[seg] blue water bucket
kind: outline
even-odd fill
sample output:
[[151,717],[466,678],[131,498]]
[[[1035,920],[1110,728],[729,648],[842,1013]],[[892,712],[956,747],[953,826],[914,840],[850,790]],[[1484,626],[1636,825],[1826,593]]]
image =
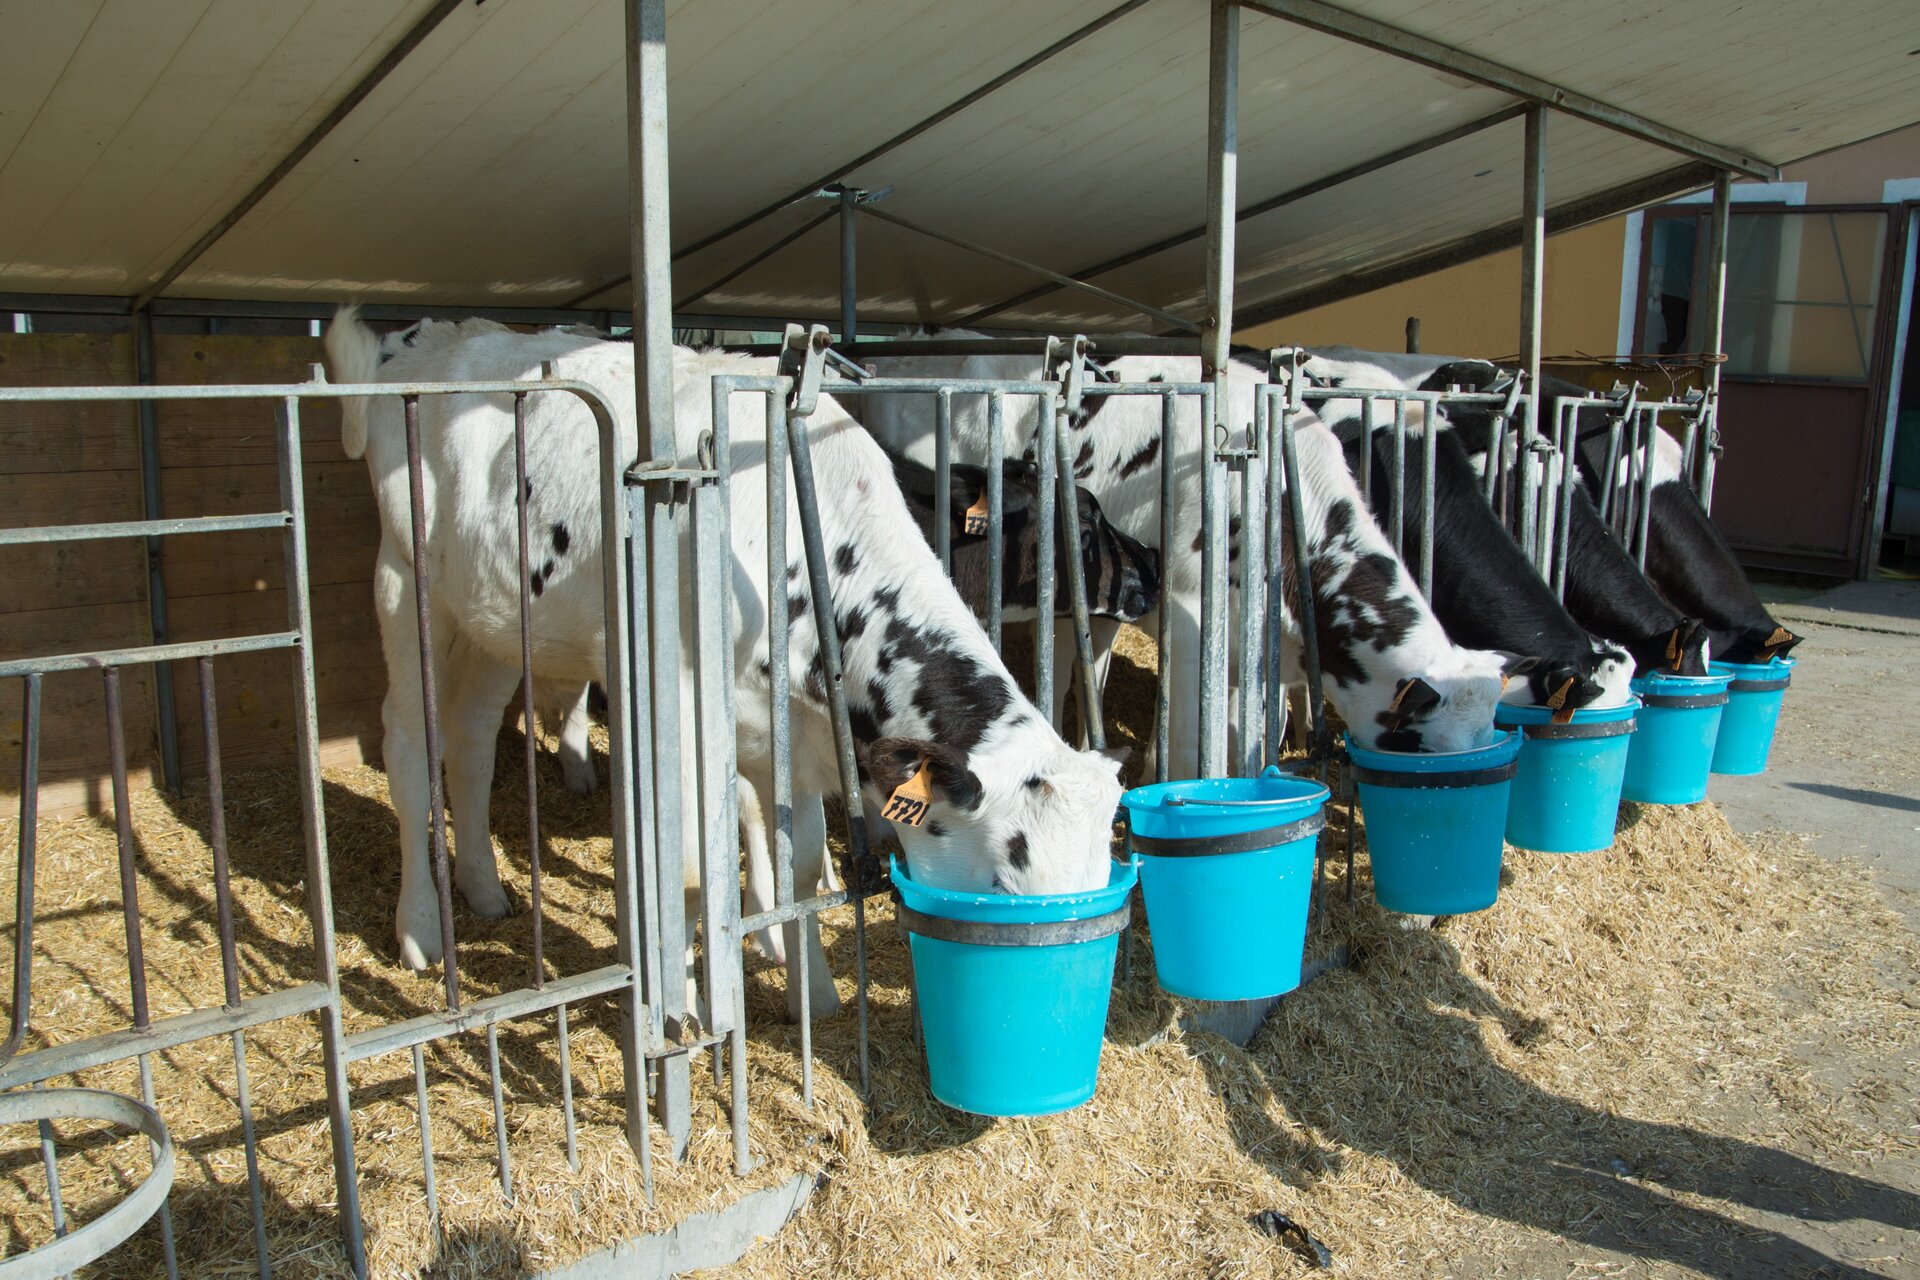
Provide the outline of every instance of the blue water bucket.
[[1636,731],[1631,737],[1622,795],[1624,799],[1655,804],[1690,804],[1706,798],[1708,774],[1731,675],[1721,673],[1702,676],[1647,674],[1635,678],[1630,687],[1642,698]]
[[1366,749],[1347,739],[1347,749],[1365,820],[1377,903],[1389,910],[1422,915],[1459,914],[1489,908],[1497,898],[1507,807],[1522,741],[1518,731],[1501,731],[1490,745],[1461,752],[1422,754]]
[[1729,700],[1723,712],[1712,755],[1711,773],[1731,775],[1754,775],[1765,771],[1784,697],[1796,659],[1787,656],[1765,664],[1710,663],[1711,672],[1730,675]]
[[1114,863],[1106,888],[1065,895],[979,894],[938,889],[914,882],[894,860],[891,880],[900,893],[899,917],[909,933],[916,994],[932,1094],[954,1109],[991,1116],[1042,1115],[1071,1109],[1093,1097],[1120,932],[1127,927],[1137,871],[1133,865]]
[[1536,705],[1500,704],[1496,709],[1496,725],[1518,729],[1524,737],[1507,812],[1505,838],[1510,845],[1537,851],[1574,854],[1603,851],[1613,843],[1617,814],[1639,699],[1635,696],[1620,706],[1576,708],[1567,723],[1555,723],[1552,709]]
[[1129,791],[1121,799],[1129,814],[1129,847],[1139,856],[1140,876],[1159,985],[1169,993],[1193,999],[1221,1001],[1255,999],[1283,994],[1299,986],[1317,843],[1329,792],[1323,785],[1269,768],[1260,778],[1210,779],[1152,784]]

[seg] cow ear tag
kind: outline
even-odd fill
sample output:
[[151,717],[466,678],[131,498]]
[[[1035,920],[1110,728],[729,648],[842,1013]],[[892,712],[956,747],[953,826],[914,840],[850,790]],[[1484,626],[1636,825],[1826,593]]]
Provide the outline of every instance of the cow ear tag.
[[1681,633],[1680,628],[1676,628],[1670,633],[1666,655],[1671,664],[1671,670],[1675,673],[1679,672],[1683,664],[1679,642]]
[[1574,678],[1569,677],[1561,687],[1548,698],[1546,705],[1553,711],[1552,722],[1558,724],[1565,724],[1571,722],[1575,709],[1567,704],[1568,696],[1575,682]]
[[963,533],[970,535],[984,535],[988,532],[989,524],[988,494],[984,489],[964,514]]
[[919,828],[925,821],[931,804],[931,779],[925,756],[919,760],[913,773],[895,788],[883,806],[882,816],[891,821]]

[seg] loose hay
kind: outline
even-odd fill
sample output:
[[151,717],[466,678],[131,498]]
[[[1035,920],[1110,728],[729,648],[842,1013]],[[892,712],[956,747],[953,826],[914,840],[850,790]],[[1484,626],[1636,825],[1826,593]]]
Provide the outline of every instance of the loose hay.
[[[1131,979],[1116,986],[1096,1099],[1063,1117],[988,1122],[934,1104],[908,1018],[908,958],[885,900],[870,904],[874,1108],[859,1104],[852,1012],[816,1024],[815,1109],[800,1104],[799,1030],[785,1024],[782,976],[749,954],[752,1176],[733,1176],[727,1117],[703,1060],[695,1068],[695,1137],[686,1163],[655,1159],[658,1205],[648,1206],[620,1128],[623,1094],[607,1002],[575,1008],[571,1038],[583,1170],[565,1168],[550,1016],[501,1029],[516,1201],[498,1192],[483,1036],[471,1036],[428,1052],[444,1239],[428,1231],[407,1054],[352,1069],[360,1185],[375,1275],[488,1276],[548,1268],[813,1168],[829,1178],[797,1222],[726,1275],[1242,1276],[1306,1274],[1308,1259],[1249,1220],[1278,1209],[1328,1246],[1338,1273],[1364,1277],[1496,1268],[1567,1241],[1596,1261],[1640,1254],[1658,1275],[1783,1247],[1731,1220],[1725,1205],[1845,1197],[1852,1183],[1809,1164],[1920,1149],[1910,1074],[1920,1050],[1920,951],[1858,870],[1738,839],[1712,808],[1628,807],[1611,853],[1573,858],[1510,851],[1508,884],[1496,909],[1416,931],[1371,906],[1363,866],[1357,905],[1347,908],[1336,856],[1315,950],[1348,941],[1354,963],[1289,998],[1248,1050],[1177,1029],[1178,1004],[1153,986],[1150,939],[1138,928]],[[42,828],[35,1022],[67,1038],[125,1024],[126,990],[110,817]],[[316,1035],[305,1019],[262,1028],[248,1037],[272,1250],[281,1276],[340,1275]],[[218,1039],[156,1057],[156,1088],[183,1152],[172,1206],[185,1275],[248,1273],[252,1240],[228,1046]],[[391,957],[396,835],[378,770],[327,773],[341,970],[350,1030],[439,1007],[438,978],[404,973]],[[221,1000],[202,802],[135,798],[155,1016]],[[263,773],[228,782],[245,989],[266,991],[307,977],[298,817],[287,775]],[[557,971],[576,972],[613,959],[605,811],[542,778],[549,949]],[[463,974],[471,997],[524,981],[529,918],[486,922],[459,911]],[[136,1142],[100,1142],[62,1161],[68,1208],[98,1211],[146,1168]],[[46,1203],[31,1134],[3,1147],[9,1253],[47,1235]],[[1151,717],[1152,650],[1135,633],[1123,641],[1107,706],[1122,742],[1144,742]],[[515,891],[527,890],[519,782],[503,776],[494,814]],[[1836,1088],[1795,1052],[1824,1042],[1888,1065]],[[853,963],[849,910],[825,917],[826,945],[849,1001]],[[146,1231],[100,1274],[156,1273],[158,1239]],[[132,1064],[85,1073],[84,1084],[138,1092]],[[1327,848],[1340,849],[1345,824],[1334,814]]]

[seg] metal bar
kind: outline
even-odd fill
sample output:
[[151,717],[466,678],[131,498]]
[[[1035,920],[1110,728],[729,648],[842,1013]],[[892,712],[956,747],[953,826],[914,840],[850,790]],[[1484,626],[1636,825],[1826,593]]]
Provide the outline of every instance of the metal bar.
[[1537,560],[1535,550],[1537,507],[1532,475],[1535,448],[1539,435],[1540,381],[1546,222],[1546,110],[1537,104],[1528,109],[1525,119],[1522,183],[1523,195],[1521,262],[1520,362],[1530,394],[1526,402],[1517,463],[1521,518],[1519,540],[1531,560]]
[[1429,601],[1433,599],[1435,495],[1436,484],[1438,427],[1435,408],[1430,405],[1421,437],[1421,458],[1420,527],[1421,543],[1419,566],[1421,592]]
[[[1176,443],[1177,401],[1170,391],[1162,394],[1161,447],[1159,451],[1160,497],[1159,545],[1163,549],[1162,570],[1163,579],[1171,573],[1174,557],[1179,553],[1174,540],[1175,471],[1173,460]],[[1171,663],[1181,656],[1173,653],[1171,610],[1164,597],[1157,611],[1158,626],[1156,638],[1159,669],[1155,687],[1156,781],[1170,781],[1170,707],[1169,696]]]
[[1393,468],[1391,476],[1390,524],[1396,556],[1404,557],[1406,442],[1406,401],[1397,399],[1392,402],[1394,407],[1393,428]]
[[1247,455],[1239,460],[1243,511],[1240,556],[1240,594],[1239,735],[1237,756],[1240,776],[1255,777],[1260,773],[1264,754],[1260,718],[1262,706],[1262,630],[1264,621],[1266,531],[1263,497],[1262,450],[1267,449],[1267,400],[1255,389],[1254,418],[1247,443]]
[[510,394],[531,390],[567,391],[589,402],[604,403],[603,393],[591,384],[569,379],[454,382],[414,382],[338,384],[320,382],[120,386],[0,387],[0,403],[107,403],[131,401],[309,399],[349,399],[400,396]]
[[214,671],[211,657],[202,657],[198,664],[203,734],[207,775],[209,816],[209,840],[213,862],[217,921],[226,1008],[237,1009],[241,1003],[224,808],[223,776],[219,748],[219,732]]
[[566,1157],[569,1169],[577,1174],[580,1168],[577,1144],[577,1130],[571,1073],[569,1020],[567,1004],[556,1005],[556,1028],[564,1121]]
[[[164,1268],[169,1280],[178,1280],[178,1265],[176,1243],[169,1203],[164,1198],[155,1216],[159,1228]],[[142,1098],[148,1110],[157,1111],[150,1056],[142,1055],[137,1059]],[[150,1157],[157,1167],[162,1159],[162,1149],[158,1140],[149,1136]]]
[[1245,7],[1330,35],[1436,69],[1530,101],[1538,108],[1547,107],[1658,146],[1767,182],[1779,179],[1777,167],[1723,146],[1465,51],[1316,0],[1245,0]]
[[1645,413],[1641,453],[1641,475],[1636,530],[1634,540],[1634,552],[1638,566],[1644,573],[1649,547],[1652,503],[1655,486],[1653,471],[1654,452],[1657,438],[1661,433],[1657,409],[1650,409]]
[[56,1134],[51,1121],[42,1119],[38,1124],[42,1165],[48,1184],[48,1191],[53,1231],[56,1238],[65,1236],[69,1229],[62,1197],[55,1145]]
[[37,673],[24,676],[20,763],[19,823],[17,841],[13,990],[9,1035],[0,1049],[0,1068],[15,1058],[22,1046],[30,1023],[32,951],[37,848],[37,818],[41,724],[42,678]]
[[270,1280],[271,1269],[265,1224],[264,1196],[260,1173],[243,1032],[235,1030],[231,1036],[236,1076],[236,1099],[241,1125],[253,1222],[254,1242],[260,1280]]
[[[809,580],[848,825],[849,853],[843,877],[853,904],[857,994],[857,1047],[862,1098],[871,1100],[871,1085],[864,903],[861,876],[868,861],[868,841],[855,747],[844,692],[844,669],[830,586],[818,499],[805,420],[796,416],[788,421],[795,492],[809,574]],[[811,1066],[803,1060],[803,1077],[810,1103]],[[810,1027],[803,1022],[803,1052],[810,1052]],[[989,476],[1001,473],[997,458],[989,463]]]
[[[1730,209],[1731,174],[1720,172],[1714,178],[1706,262],[1706,293],[1701,350],[1716,356],[1724,356]],[[1713,447],[1717,433],[1717,423],[1712,422],[1721,389],[1722,360],[1716,359],[1704,369],[1705,412],[1710,428],[1706,433],[1698,470],[1689,470],[1689,478],[1704,506],[1710,508]]]
[[428,791],[428,832],[432,873],[437,891],[444,986],[449,1009],[459,1009],[460,999],[453,921],[437,684],[434,666],[424,484],[424,472],[417,396],[404,396],[403,410],[409,489],[412,562]]
[[543,986],[545,979],[540,829],[538,806],[536,715],[532,646],[529,500],[530,496],[526,435],[526,393],[518,393],[513,397],[516,521],[517,525],[519,620],[522,679],[522,711],[524,727],[524,763],[527,791],[532,943],[531,978],[535,990]]
[[161,663],[204,656],[296,648],[302,639],[296,632],[281,632],[206,641],[185,642],[12,660],[0,662],[0,678],[82,670],[95,670],[113,666],[143,663]]
[[1202,777],[1222,776],[1227,770],[1227,647],[1229,514],[1226,475],[1218,451],[1230,443],[1229,359],[1234,321],[1238,92],[1241,16],[1236,0],[1211,0],[1209,27],[1206,217],[1206,308],[1201,330],[1201,381],[1211,383],[1212,397],[1204,397],[1200,441],[1203,493],[1203,524],[1199,771]]
[[347,1081],[319,753],[317,699],[315,682],[298,397],[288,396],[276,409],[280,504],[294,517],[283,536],[288,624],[300,643],[293,656],[296,762],[305,849],[305,883],[314,957],[315,984],[324,998],[318,1007],[330,1136],[343,1247],[354,1276],[364,1280],[367,1266],[354,1155],[349,1086]]
[[1055,482],[1059,491],[1058,516],[1066,533],[1066,587],[1070,598],[1080,693],[1080,713],[1090,748],[1105,750],[1103,702],[1092,644],[1083,562],[1078,551],[1078,487],[1070,459],[1070,424],[1066,415],[1059,413],[1051,398],[1041,401],[1040,432],[1054,436]]
[[[1240,309],[1236,319],[1242,330],[1341,301],[1519,246],[1522,240],[1523,222],[1519,220],[1468,234],[1365,271],[1341,272],[1288,294]],[[1574,229],[1694,191],[1710,181],[1715,170],[1705,164],[1688,164],[1579,198],[1551,211],[1546,224],[1550,235]]]
[[244,530],[286,527],[290,518],[284,511],[254,515],[150,520],[72,525],[41,526],[0,530],[0,546],[96,540],[129,537],[154,537],[174,534],[231,532]]
[[619,499],[628,511],[627,555],[619,574],[628,586],[626,598],[631,626],[628,649],[607,672],[623,671],[632,681],[627,698],[631,728],[631,759],[627,767],[632,780],[633,831],[637,904],[634,963],[642,966],[646,1016],[644,1037],[651,1047],[664,1037],[663,992],[671,968],[679,963],[656,944],[659,936],[659,898],[661,890],[650,854],[655,842],[654,773],[654,743],[647,683],[642,674],[648,669],[651,602],[646,576],[648,532],[645,493],[640,486],[627,486]]
[[[769,396],[766,443],[767,560],[769,653],[770,744],[773,761],[770,798],[773,819],[768,832],[774,872],[776,907],[794,903],[790,608],[783,606],[789,556],[787,545],[788,513],[787,476],[789,445],[787,406],[783,396]],[[812,1039],[808,949],[802,921],[784,926],[789,994],[799,1011],[803,1104],[812,1107]]]
[[527,1017],[566,1004],[621,990],[628,980],[627,966],[613,963],[580,973],[552,979],[542,990],[523,988],[467,1002],[458,1010],[438,1011],[360,1031],[346,1038],[346,1061],[356,1062],[502,1022]]
[[682,296],[674,305],[675,312],[679,313],[696,301],[711,294],[777,254],[826,222],[839,215],[839,209],[829,209],[806,222],[711,282]]
[[[1247,221],[1519,117],[1525,108],[1514,106],[1388,152],[1249,205],[1236,213],[1235,222]],[[1208,227],[1203,224],[1069,273],[1082,281],[1133,264],[1204,237]],[[997,313],[1029,303],[1054,292],[1059,286],[1049,283],[967,313],[952,322],[955,327],[970,327]]]
[[428,1207],[430,1230],[437,1242],[441,1237],[441,1222],[435,1175],[433,1146],[430,1128],[428,1094],[422,1045],[414,1044],[411,1055],[416,1087],[416,1112],[420,1128],[420,1140],[423,1164],[423,1187]]
[[1277,765],[1286,748],[1285,744],[1288,695],[1284,666],[1286,527],[1277,407],[1274,403],[1276,383],[1256,389],[1256,404],[1261,407],[1258,417],[1265,430],[1262,446],[1265,473],[1267,530],[1265,575],[1267,625],[1264,654],[1266,665],[1266,745],[1265,762]]
[[839,190],[837,203],[840,222],[840,344],[851,349],[857,338],[857,221],[855,215],[859,194],[856,189],[842,185]]
[[1289,403],[1281,413],[1281,449],[1287,510],[1292,529],[1296,567],[1296,614],[1301,634],[1302,656],[1312,728],[1310,747],[1313,759],[1326,761],[1330,747],[1330,733],[1323,697],[1310,545],[1306,525],[1295,425],[1292,419],[1293,406]]
[[440,0],[399,40],[266,176],[262,179],[132,301],[136,312],[161,293],[267,196],[379,86],[446,18],[461,7],[461,0]]
[[501,1075],[500,1071],[497,1024],[489,1024],[486,1029],[487,1046],[496,1144],[496,1163],[505,1201],[510,1204],[514,1202],[513,1185],[507,1136]]
[[[927,117],[817,179],[807,183],[754,212],[678,250],[673,256],[676,262],[717,243],[796,202],[811,197],[817,191],[917,137],[1148,2],[1144,0],[1128,0]],[[595,287],[562,305],[573,308],[632,280],[631,275]]]
[[119,669],[109,666],[103,673],[121,900],[130,986],[130,1001],[135,1031],[144,1031],[150,1026],[139,907],[139,891],[128,791],[125,741]]
[[[155,706],[164,785],[169,792],[177,792],[180,784],[177,725],[171,667],[162,661],[153,668]],[[142,399],[137,407],[143,514],[149,522],[157,522],[161,516],[158,446],[157,407],[152,400]],[[165,644],[169,632],[162,543],[151,533],[146,539],[144,551],[147,575],[150,638],[157,644]],[[133,318],[137,381],[144,386],[156,381],[151,314],[136,308]]]
[[1198,332],[1200,327],[1180,317],[1145,303],[1068,276],[970,239],[934,229],[896,214],[884,211],[871,204],[856,205],[860,213],[967,251],[1040,276],[1060,286],[1088,294],[1186,332]]
[[[693,653],[698,807],[700,821],[702,930],[709,1031],[726,1033],[744,1018],[741,955],[736,753],[734,740],[732,588],[726,571],[732,563],[726,483],[692,485],[691,502],[692,563],[696,645]],[[712,446],[716,470],[723,476],[731,475],[729,424],[724,411],[713,422]],[[717,1051],[712,1060],[717,1071],[722,1059]]]
[[[1408,354],[1418,354],[1420,350],[1420,341],[1421,319],[1416,316],[1409,316],[1405,324],[1405,349]],[[1521,109],[1512,109],[1512,114],[1508,118],[1518,115]]]
[[1004,393],[996,390],[989,394],[987,453],[985,460],[986,494],[988,502],[987,555],[988,560],[987,635],[996,654],[1001,652],[1003,639],[1004,583]]
[[950,576],[952,567],[951,536],[951,454],[953,391],[943,388],[936,395],[935,476],[935,503],[934,544],[943,571]]
[[1577,424],[1576,407],[1570,403],[1564,407],[1559,425],[1558,438],[1560,442],[1561,472],[1557,537],[1552,567],[1556,598],[1564,602],[1567,582],[1570,545],[1570,530],[1577,479],[1573,473],[1576,466]]
[[[1037,472],[1036,531],[1036,608],[1034,630],[1035,702],[1057,733],[1063,726],[1054,718],[1056,674],[1054,656],[1056,599],[1056,550],[1063,550],[1070,579],[1078,581],[1073,569],[1080,561],[1077,521],[1067,524],[1058,486],[1062,450],[1054,430],[1055,408],[1051,397],[1041,397],[1037,407],[1040,419],[1033,444]],[[1067,455],[1066,471],[1072,472],[1071,455]],[[1069,591],[1085,597],[1070,584]],[[989,464],[999,467],[999,458]]]

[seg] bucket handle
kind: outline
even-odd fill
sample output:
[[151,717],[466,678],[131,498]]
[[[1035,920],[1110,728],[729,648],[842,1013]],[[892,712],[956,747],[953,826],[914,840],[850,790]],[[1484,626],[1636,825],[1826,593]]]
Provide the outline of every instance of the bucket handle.
[[1629,717],[1622,720],[1598,722],[1560,724],[1547,723],[1519,725],[1525,737],[1536,739],[1601,739],[1626,735],[1635,731],[1636,719]]
[[1644,706],[1677,709],[1694,709],[1724,706],[1729,702],[1729,693],[1722,691],[1716,693],[1694,694],[1671,694],[1649,693],[1640,695]]
[[1116,909],[1097,916],[1073,920],[1035,923],[1018,923],[957,920],[921,913],[902,903],[897,907],[898,919],[910,933],[935,940],[974,945],[1032,947],[1072,944],[1093,941],[1113,936],[1127,929],[1131,919],[1131,903],[1130,898]]
[[1738,679],[1731,681],[1728,687],[1730,692],[1750,693],[1779,691],[1789,687],[1791,677],[1780,677],[1772,679]]
[[1230,854],[1270,849],[1316,835],[1325,825],[1324,811],[1317,808],[1314,813],[1293,822],[1258,830],[1208,836],[1186,837],[1147,837],[1129,830],[1129,847],[1135,852],[1158,857],[1185,857]]

